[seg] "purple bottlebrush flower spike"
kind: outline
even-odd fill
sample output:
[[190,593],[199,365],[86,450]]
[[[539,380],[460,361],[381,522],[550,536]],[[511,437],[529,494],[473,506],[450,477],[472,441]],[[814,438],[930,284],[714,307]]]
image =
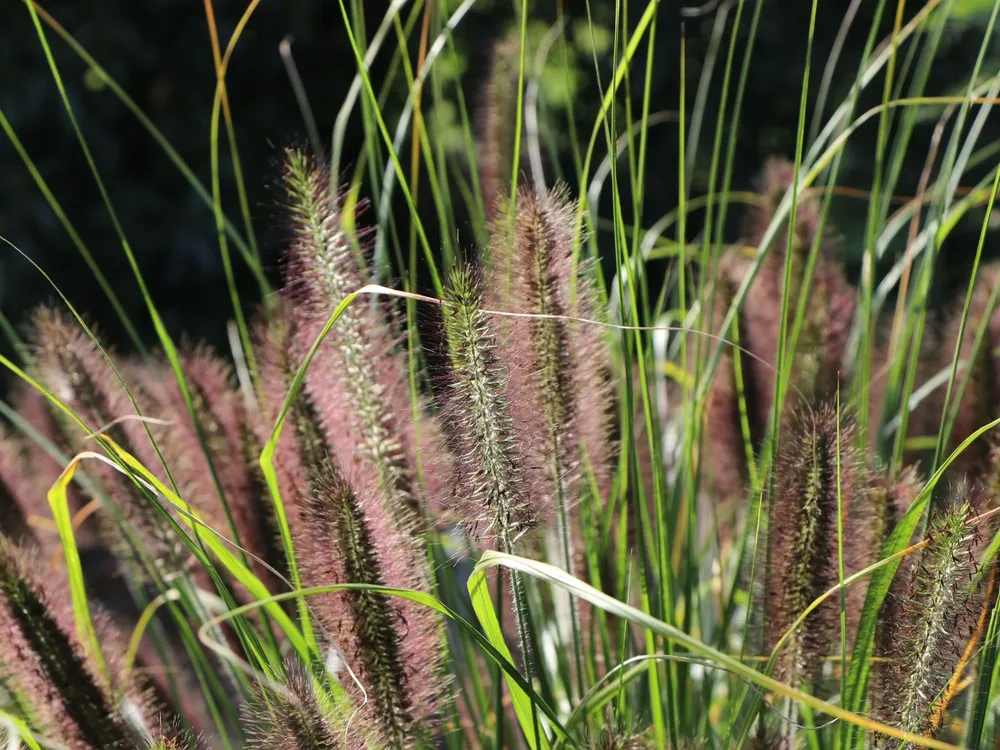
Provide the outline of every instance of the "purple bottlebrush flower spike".
[[[790,336],[797,306],[803,293],[810,295],[792,363],[790,399],[801,393],[810,406],[833,396],[843,379],[843,358],[854,310],[855,293],[846,281],[835,255],[838,243],[834,234],[827,229],[819,236],[821,217],[817,199],[803,195],[798,202],[791,247],[790,296],[787,331]],[[781,324],[781,301],[783,297],[788,241],[787,224],[773,241],[754,281],[750,284],[738,319],[740,344],[755,357],[742,356],[742,371],[747,395],[750,435],[757,448],[769,428],[774,397]],[[786,161],[772,160],[766,165],[760,189],[761,204],[752,211],[744,229],[742,245],[731,248],[720,264],[720,278],[715,297],[727,303],[749,271],[754,247],[759,244],[784,195],[793,183],[794,167]],[[725,492],[731,492],[737,475],[730,467],[744,467],[746,459],[740,427],[733,428],[731,415],[717,424],[709,415],[710,441],[726,451],[726,458],[717,458]],[[721,369],[717,370],[716,379],[723,379],[712,399],[718,403],[710,408],[727,414],[733,411],[736,390],[730,379],[731,368]],[[803,288],[808,257],[815,242],[819,243],[818,255],[808,291]],[[713,311],[711,324],[720,324],[728,305]],[[716,334],[732,339],[731,332],[712,330]],[[720,431],[717,439],[712,431]]]
[[[410,601],[363,590],[315,596],[310,602],[323,624],[334,637],[345,660],[368,694],[365,710],[378,725],[390,747],[403,748],[428,740],[435,724],[441,699],[441,633],[439,620],[431,610]],[[381,502],[377,479],[358,475],[349,482],[330,463],[310,468],[310,503],[305,510],[300,559],[304,581],[313,586],[346,583],[381,585],[399,588],[426,590],[427,583],[422,574],[421,550],[408,529],[399,529]]]
[[285,750],[373,750],[384,746],[373,727],[368,726],[364,716],[346,710],[344,706],[319,692],[309,678],[298,669],[292,669],[286,682],[279,691],[258,688],[254,701],[244,706],[243,714],[248,727],[248,747],[252,750],[272,750],[279,747]]
[[[511,413],[526,453],[534,454],[531,460],[547,467],[552,495],[558,482],[567,502],[577,499],[575,486],[586,471],[593,470],[598,488],[607,492],[613,451],[610,437],[611,393],[608,354],[601,329],[576,322],[549,318],[499,318],[492,322],[499,332],[496,355],[507,365]],[[532,189],[521,190],[517,198],[513,227],[501,217],[492,225],[491,272],[487,278],[486,305],[496,310],[543,315],[597,319],[595,292],[585,266],[574,265],[573,246],[576,233],[576,211],[564,188],[558,188],[541,197]]]
[[[291,408],[275,454],[275,465],[304,583],[316,586],[344,583],[360,583],[422,589],[427,588],[425,555],[409,527],[400,525],[382,499],[381,489],[373,468],[354,467],[350,482],[334,464],[333,453],[309,390],[300,393]],[[440,707],[440,622],[431,611],[410,602],[364,591],[349,591],[312,597],[310,604],[339,646],[345,660],[368,694],[365,713],[379,726],[391,747],[407,747],[420,736],[421,728],[431,727]],[[275,418],[297,368],[299,359],[291,354],[296,344],[294,323],[279,314],[258,334],[260,366],[266,405]],[[267,415],[267,433],[273,424],[272,414]]]
[[[181,497],[206,516],[205,521],[220,533],[232,539],[234,526],[241,546],[257,557],[265,557],[268,551],[266,517],[261,501],[260,490],[246,456],[245,441],[247,418],[241,395],[236,389],[230,367],[206,347],[198,347],[182,355],[181,362],[193,406],[202,430],[203,445],[173,372],[166,367],[140,369],[137,378],[151,404],[143,408],[148,414],[173,422],[167,426],[153,426],[151,430],[178,485]],[[251,559],[251,564],[258,576],[269,577],[266,569]],[[151,455],[143,462],[156,467],[156,456]]]
[[[418,506],[417,467],[418,453],[425,455],[431,464],[444,459],[430,420],[422,420],[417,430],[404,357],[394,350],[397,336],[378,309],[360,302],[348,307],[331,331],[310,368],[306,382],[338,464],[347,469],[370,464],[377,476],[384,501],[399,521],[407,525]],[[300,151],[289,150],[286,157],[285,180],[295,241],[289,256],[287,278],[296,306],[298,349],[304,356],[337,304],[367,283],[357,248],[353,247],[341,224],[339,198],[331,189],[329,176]],[[436,481],[439,471],[427,471],[422,494],[431,507],[439,507],[448,490]]]
[[[854,424],[844,415],[840,416],[839,457],[838,462],[838,414],[832,406],[825,406],[816,411],[802,409],[792,419],[788,428],[786,445],[776,465],[776,491],[771,506],[767,551],[765,622],[765,647],[770,651],[813,600],[838,583],[838,469],[840,474],[840,505],[843,521],[843,553],[848,574],[859,569],[860,550],[856,549],[857,537],[849,523],[852,519],[848,511],[852,506],[866,502],[868,482],[863,462],[857,452]],[[838,642],[840,602],[830,597],[814,611],[786,642],[778,660],[777,673],[794,684],[809,684],[817,678],[822,656],[834,651]]]
[[513,415],[512,401],[524,395],[508,390],[509,369],[498,354],[501,321],[489,318],[483,311],[481,289],[470,269],[459,268],[452,272],[446,292],[443,313],[451,380],[444,398],[442,419],[455,463],[457,517],[467,519],[470,524],[485,526],[478,533],[498,538],[503,548],[509,549],[522,534],[551,517],[551,503],[546,487],[544,469],[531,460]]
[[[939,512],[928,528],[924,546],[911,570],[906,588],[897,605],[882,615],[883,637],[877,640],[872,682],[871,695],[874,716],[882,722],[912,732],[933,736],[940,728],[947,702],[954,695],[948,689],[954,673],[965,663],[968,643],[975,637],[976,626],[986,602],[986,583],[990,576],[976,577],[980,572],[979,559],[990,536],[989,530],[979,528],[973,508],[964,498],[968,493],[961,485],[954,493],[950,506]],[[877,745],[889,746],[888,738],[877,738]]]
[[[480,105],[476,159],[487,224],[503,214],[504,198],[509,196],[514,166],[514,155],[516,139],[516,120],[518,89],[520,77],[520,44],[515,41],[502,39],[494,43],[484,97]],[[525,150],[521,148],[518,169],[524,165]]]
[[[92,429],[100,429],[120,417],[136,413],[121,384],[95,344],[74,320],[55,310],[42,309],[36,313],[33,334],[37,369],[42,383]],[[166,559],[171,567],[176,567],[179,551],[179,541],[172,538],[159,515],[143,492],[130,480],[114,469],[101,463],[93,462],[87,469],[112,495],[126,520],[140,535],[157,559]],[[127,421],[108,428],[107,433],[117,444],[137,458],[146,453],[148,442],[143,426],[135,421]],[[60,445],[70,453],[83,449],[93,450],[100,447],[62,413],[53,412],[60,431]],[[98,533],[111,539],[108,546],[122,549],[120,533],[104,520]],[[158,464],[146,465],[154,471],[160,468]]]
[[4,685],[24,709],[30,726],[51,740],[74,750],[88,750],[95,747],[127,750],[137,746],[137,738],[147,734],[156,740],[155,708],[134,677],[123,685],[118,679],[122,665],[118,660],[125,650],[113,637],[100,613],[95,613],[94,621],[104,650],[111,683],[89,659],[77,638],[68,592],[59,597],[41,582],[41,576],[34,573],[23,555],[5,539],[0,539],[0,626],[4,635],[0,645],[0,663],[4,671]]

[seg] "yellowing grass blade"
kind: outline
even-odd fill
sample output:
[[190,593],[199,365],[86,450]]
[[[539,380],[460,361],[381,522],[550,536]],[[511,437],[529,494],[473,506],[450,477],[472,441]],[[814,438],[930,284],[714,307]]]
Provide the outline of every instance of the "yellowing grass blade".
[[[101,435],[100,440],[107,449],[133,473],[165,499],[181,511],[179,517],[192,531],[199,525],[202,530],[209,528],[189,505],[169,489],[127,452],[106,436]],[[257,599],[268,600],[271,595],[267,588],[215,533],[202,534],[201,539],[228,572]],[[311,659],[312,653],[302,633],[284,611],[276,604],[270,603],[264,607],[282,630],[301,657],[308,663]],[[95,454],[82,454],[73,460],[88,456],[104,458]]]
[[477,565],[470,581],[470,591],[474,580],[482,580],[485,570],[499,566],[527,574],[562,588],[611,614],[642,626],[681,645],[694,653],[699,654],[739,676],[747,679],[763,689],[780,695],[805,706],[866,730],[890,736],[908,743],[937,750],[954,750],[955,746],[880,723],[790,687],[705,644],[688,634],[607,595],[551,565],[504,553],[491,551],[485,553]]
[[68,485],[72,481],[81,459],[87,457],[104,458],[95,453],[84,453],[75,457],[63,471],[47,494],[48,501],[51,508],[65,557],[77,634],[88,656],[99,669],[105,679],[110,683],[109,673],[91,617],[81,563],[75,539],[71,514],[69,510],[67,494]]

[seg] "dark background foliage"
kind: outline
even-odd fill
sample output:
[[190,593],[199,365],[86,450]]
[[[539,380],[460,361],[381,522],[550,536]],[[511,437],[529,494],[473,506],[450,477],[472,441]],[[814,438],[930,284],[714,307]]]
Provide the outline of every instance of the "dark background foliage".
[[[222,344],[231,312],[211,212],[112,93],[98,86],[78,57],[50,32],[48,36],[75,109],[156,302],[171,332]],[[277,275],[284,235],[277,182],[282,146],[305,142],[305,130],[277,49],[282,38],[291,34],[295,58],[323,132],[327,135],[356,68],[337,1],[262,2],[235,51],[227,81],[255,224],[269,274]],[[203,4],[152,0],[137,3],[52,0],[43,6],[78,39],[150,116],[205,183],[209,184],[209,123],[215,80]],[[148,341],[154,338],[138,290],[64,111],[26,7],[18,0],[2,0],[0,7],[0,106]],[[793,156],[811,3],[800,0],[765,0],[739,127],[733,188],[749,189],[768,155]],[[0,233],[39,263],[79,308],[88,312],[117,344],[128,347],[122,326],[9,142],[0,139]],[[678,3],[662,2],[659,13],[651,98],[654,110],[678,108],[681,32],[686,36],[688,105],[690,109],[718,7],[709,2],[704,15],[684,18]],[[491,41],[514,24],[511,1],[483,1],[458,29],[457,44],[468,64],[460,82],[470,103],[478,98]],[[934,95],[963,91],[983,35],[979,15],[950,23],[927,90]],[[677,126],[665,124],[650,131],[646,224],[677,205]],[[0,252],[0,308],[14,323],[23,322],[30,307],[56,297],[45,280],[8,246]],[[838,67],[829,101],[835,105],[848,94],[878,1],[863,0]],[[875,119],[851,138],[839,183],[864,190],[871,186],[877,123]],[[808,113],[848,1],[819,2]],[[863,199],[844,197],[834,202],[834,219],[845,238],[844,259],[855,276],[867,208]],[[914,194],[940,108],[925,117],[913,139],[899,189]],[[583,85],[574,100],[580,133],[589,134],[600,98],[592,64],[583,59]],[[709,100],[692,193],[703,192],[718,104],[721,59]],[[955,258],[974,250],[983,213],[972,211],[946,247],[947,269],[957,278]],[[213,5],[224,45],[246,4],[219,0]],[[239,220],[226,142],[221,147],[226,212]],[[361,149],[361,118],[355,113],[344,151],[348,160]],[[235,263],[248,309],[257,302],[254,282],[237,258]],[[645,63],[642,54],[633,67],[629,94],[640,103]],[[613,3],[592,2],[595,23],[613,27]],[[381,19],[387,0],[364,0],[370,30]],[[386,107],[391,126],[406,94],[401,82]],[[879,103],[882,83],[874,83],[863,98],[861,110]],[[555,19],[549,3],[533,3],[532,19]],[[891,31],[893,2],[878,27],[880,40]],[[696,211],[689,220],[689,239],[700,233],[702,216]],[[585,3],[568,3],[567,14],[585,20]],[[633,26],[645,4],[631,1],[629,25]],[[981,138],[982,144],[998,137],[995,119]],[[738,233],[739,209],[731,213],[729,239]],[[610,78],[610,57],[601,56],[601,80]],[[468,225],[458,227],[464,246],[472,244]],[[423,205],[432,234],[435,229],[429,199]],[[746,0],[743,40],[754,2]],[[565,174],[572,173],[568,150],[563,150]],[[372,71],[376,82],[384,72],[384,61]]]

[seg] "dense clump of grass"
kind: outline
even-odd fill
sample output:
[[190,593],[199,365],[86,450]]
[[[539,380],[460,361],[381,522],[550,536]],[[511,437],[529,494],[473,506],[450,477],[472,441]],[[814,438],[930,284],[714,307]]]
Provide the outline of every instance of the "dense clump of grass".
[[[232,170],[245,219],[239,228],[225,215],[217,143],[213,139],[213,206],[233,303],[232,355],[171,342],[136,262],[133,266],[162,350],[116,353],[68,305],[36,312],[25,337],[2,321],[23,362],[2,361],[19,379],[0,439],[0,708],[8,729],[29,747],[426,748],[879,747],[994,744],[998,733],[996,541],[1000,443],[987,434],[1000,410],[998,272],[981,261],[1000,172],[976,173],[996,157],[967,119],[972,98],[987,112],[983,62],[943,121],[956,120],[937,167],[934,154],[917,198],[891,213],[918,106],[930,106],[916,59],[935,59],[949,9],[908,19],[866,57],[840,107],[819,107],[806,141],[807,76],[795,153],[764,161],[755,194],[736,193],[730,184],[742,100],[761,7],[705,7],[719,22],[696,97],[683,95],[676,118],[651,113],[649,76],[637,65],[642,47],[656,55],[656,2],[616,16],[606,77],[594,18],[587,21],[596,74],[608,92],[590,142],[577,129],[572,94],[550,106],[554,75],[579,81],[563,20],[543,35],[523,14],[493,52],[470,117],[463,91],[437,67],[443,58],[460,70],[455,32],[470,4],[441,19],[437,7],[395,4],[374,28],[356,3],[341,6],[357,62],[366,144],[346,164],[338,125],[332,175],[318,154],[286,149],[281,177],[285,232],[279,289],[260,300],[239,299],[229,248],[235,243],[254,274],[261,274],[241,169]],[[880,152],[865,226],[840,235],[830,218],[842,157],[855,129],[878,114]],[[658,220],[645,210],[652,119],[675,120],[685,158],[677,210]],[[973,215],[984,227],[967,287],[932,310],[938,254],[956,226]],[[909,97],[859,116],[859,93],[898,68]],[[423,114],[453,98],[462,144],[448,144]],[[715,76],[724,84],[709,163],[700,127]],[[389,114],[371,69],[388,70],[384,91],[406,88],[418,109]],[[723,232],[737,200],[747,203],[738,237]],[[371,197],[377,226],[365,230],[358,196]],[[99,70],[55,20],[27,6]],[[696,240],[689,224],[696,201],[706,220]],[[852,251],[862,254],[859,274],[844,270]],[[391,65],[374,67],[363,56],[395,55]],[[219,87],[219,112],[228,126],[233,115]],[[432,247],[429,220],[438,222],[443,248]],[[109,201],[129,261],[137,260]],[[893,258],[907,217],[911,237]],[[480,247],[458,251],[467,235]]]

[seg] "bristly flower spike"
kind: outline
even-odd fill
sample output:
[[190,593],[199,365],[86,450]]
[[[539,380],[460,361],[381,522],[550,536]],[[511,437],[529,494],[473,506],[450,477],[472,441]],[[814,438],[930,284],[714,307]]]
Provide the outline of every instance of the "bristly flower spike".
[[[816,410],[799,410],[787,428],[787,443],[776,465],[776,489],[771,504],[767,549],[765,623],[765,646],[770,651],[811,603],[839,581],[838,509],[843,517],[843,550],[846,572],[858,569],[859,552],[854,542],[858,535],[847,525],[853,518],[847,511],[854,504],[866,502],[867,477],[855,443],[855,428],[849,418],[828,405]],[[818,676],[822,656],[839,651],[840,599],[829,598],[814,611],[789,638],[779,656],[777,673],[794,684],[811,684]],[[838,507],[838,471],[840,500]]]
[[532,467],[518,434],[512,410],[512,400],[524,395],[509,392],[509,371],[498,355],[498,336],[483,310],[481,289],[471,270],[463,267],[453,270],[446,289],[443,310],[444,329],[448,352],[450,381],[444,403],[444,424],[449,445],[455,458],[456,484],[455,502],[462,506],[455,515],[486,526],[477,533],[498,539],[502,548],[510,550],[521,535],[552,515],[550,502],[544,490],[544,473]]
[[[984,585],[975,583],[984,536],[975,521],[973,507],[964,499],[967,494],[963,486],[954,491],[954,501],[929,524],[919,562],[913,567],[908,584],[897,606],[890,610],[891,621],[884,622],[887,633],[875,655],[880,658],[875,662],[871,698],[875,717],[884,723],[918,734],[935,733],[940,725],[935,725],[936,703],[943,696],[968,642],[984,604]],[[880,744],[888,746],[888,738],[883,737]]]
[[[265,516],[261,503],[260,488],[246,459],[244,443],[247,417],[241,396],[235,387],[230,367],[207,347],[197,347],[182,354],[181,363],[201,433],[192,418],[175,377],[168,367],[139,369],[137,378],[151,404],[143,409],[151,415],[170,420],[171,425],[150,427],[175,478],[182,498],[206,516],[206,521],[218,532],[233,539],[255,556],[262,557],[267,553]],[[251,565],[259,576],[267,578],[266,569],[251,560]],[[147,466],[155,464],[155,455],[149,455]]]
[[[40,381],[92,429],[101,429],[120,417],[136,414],[121,384],[104,356],[75,320],[56,310],[42,309],[35,316],[33,334],[37,370]],[[87,468],[115,500],[124,520],[137,532],[155,560],[162,561],[174,572],[180,568],[181,542],[171,535],[158,511],[151,507],[151,501],[138,486],[113,468],[97,461]],[[150,452],[144,426],[133,420],[117,423],[106,430],[106,434],[127,452],[136,457]],[[59,428],[60,447],[71,452],[95,448],[97,444],[63,414],[53,409],[53,415]],[[108,539],[108,547],[122,551],[121,533],[105,519],[99,533]],[[155,470],[160,468],[160,463],[146,465]],[[120,376],[123,368],[117,367]]]
[[[340,583],[355,583],[427,590],[426,559],[410,528],[399,525],[383,502],[377,477],[371,468],[353,467],[349,481],[334,461],[326,433],[307,389],[293,403],[275,453],[275,466],[303,583],[318,586]],[[313,597],[309,602],[318,619],[336,641],[346,663],[363,686],[368,698],[363,712],[380,730],[391,748],[408,747],[430,731],[441,708],[441,624],[432,611],[408,601],[364,591],[346,591]],[[264,421],[268,432],[294,376],[297,363],[294,323],[280,313],[257,334],[264,400],[270,412]]]
[[[791,362],[789,405],[795,407],[801,393],[807,405],[814,406],[833,397],[846,375],[843,371],[844,356],[855,303],[855,292],[846,280],[836,254],[838,243],[835,233],[823,226],[819,203],[814,197],[802,196],[798,202],[789,255],[788,222],[777,235],[749,287],[737,320],[740,345],[754,356],[741,355],[741,374],[747,395],[748,421],[752,445],[758,449],[771,424],[771,413],[775,397],[776,373],[783,367],[778,359],[786,265],[790,270],[787,334],[791,336],[797,308],[804,294],[808,294],[801,331]],[[721,323],[733,292],[742,284],[751,267],[754,254],[785,193],[794,183],[794,165],[784,160],[772,160],[766,165],[759,192],[761,204],[752,210],[744,230],[741,244],[729,249],[719,265],[720,279],[716,286],[716,307],[708,322],[715,327]],[[745,480],[745,451],[735,409],[736,401],[732,367],[729,359],[721,364],[714,378],[722,383],[714,397],[716,414],[709,414],[709,431],[714,446],[726,450],[728,457],[721,460],[723,490],[731,493],[735,476]],[[818,242],[818,250],[808,289],[805,285],[810,253]],[[732,339],[732,332],[715,330],[709,332]],[[728,420],[716,427],[720,419]]]
[[[0,642],[0,664],[4,672],[4,685],[24,712],[31,727],[49,739],[73,750],[88,750],[95,747],[125,750],[135,748],[136,734],[152,734],[154,709],[148,696],[132,678],[126,685],[117,682],[121,664],[113,660],[125,650],[105,648],[108,673],[93,663],[78,640],[68,594],[57,596],[41,583],[41,577],[32,571],[24,556],[5,539],[0,538],[0,628],[4,634]],[[109,636],[100,614],[95,612],[95,624],[105,647]]]
[[[601,502],[609,496],[612,446],[609,419],[612,410],[609,356],[601,328],[565,318],[598,319],[589,264],[582,267],[574,261],[574,238],[578,235],[575,206],[562,186],[540,197],[534,189],[522,189],[518,193],[513,224],[502,216],[493,221],[489,272],[486,283],[487,304],[492,309],[540,316],[531,318],[503,317],[493,320],[499,331],[497,356],[508,367],[507,390],[517,440],[531,464],[544,467],[546,502],[556,510],[557,534],[553,539],[555,561],[572,575],[576,575],[577,554],[572,541],[570,509],[583,498],[592,478]],[[561,613],[574,642],[578,671],[582,672],[579,604],[568,595],[562,598]]]
[[538,315],[538,318],[497,318],[494,325],[503,334],[498,337],[497,354],[507,366],[512,415],[526,450],[537,453],[535,460],[548,466],[550,493],[563,492],[565,502],[571,502],[588,464],[594,473],[598,487],[606,490],[612,449],[609,420],[611,409],[608,354],[600,328],[564,319],[559,316],[599,321],[590,265],[574,263],[573,249],[576,226],[576,209],[562,186],[541,197],[532,189],[522,189],[517,197],[514,226],[500,218],[492,228],[490,268],[485,291],[488,306],[496,310]]
[[248,749],[253,750],[273,750],[278,747],[284,750],[376,750],[384,746],[374,730],[367,726],[363,716],[349,713],[346,707],[321,694],[311,680],[299,670],[292,668],[286,683],[278,690],[257,689],[255,699],[244,706],[243,715],[248,727]]
[[[409,524],[419,504],[416,499],[420,488],[428,504],[438,506],[446,488],[428,483],[417,488],[418,453],[435,462],[442,454],[428,420],[415,424],[406,362],[394,348],[397,336],[385,321],[382,308],[359,302],[348,307],[329,334],[308,373],[306,382],[333,449],[336,461],[346,469],[368,463],[374,468],[385,503],[399,523]],[[330,189],[330,176],[301,151],[288,150],[285,168],[285,181],[295,241],[290,253],[286,275],[291,298],[300,304],[296,306],[298,346],[303,355],[310,348],[332,311],[349,295],[366,284],[360,249],[356,248],[341,224],[339,197]],[[438,472],[425,472],[430,479]]]
[[[447,437],[455,462],[457,516],[484,527],[476,534],[498,542],[502,550],[514,554],[518,539],[541,521],[551,519],[551,506],[546,497],[543,471],[529,463],[518,439],[511,410],[511,400],[523,395],[508,391],[509,373],[497,354],[497,338],[483,309],[481,289],[470,268],[458,267],[452,271],[445,293],[443,312],[444,331],[448,352],[450,382],[445,398],[443,418]],[[530,681],[532,672],[531,637],[527,622],[527,599],[519,575],[512,570],[510,580],[524,666]]]
[[[440,621],[430,609],[411,601],[366,590],[354,590],[315,597],[310,604],[339,646],[342,655],[367,692],[366,710],[391,748],[410,748],[431,741],[439,716],[442,683]],[[314,586],[342,583],[363,584],[415,590],[428,590],[420,550],[408,529],[398,529],[380,502],[375,477],[354,476],[349,483],[336,469],[328,464],[311,469],[311,500],[303,515],[307,526],[300,545],[304,582]],[[363,697],[344,680],[359,702]]]

